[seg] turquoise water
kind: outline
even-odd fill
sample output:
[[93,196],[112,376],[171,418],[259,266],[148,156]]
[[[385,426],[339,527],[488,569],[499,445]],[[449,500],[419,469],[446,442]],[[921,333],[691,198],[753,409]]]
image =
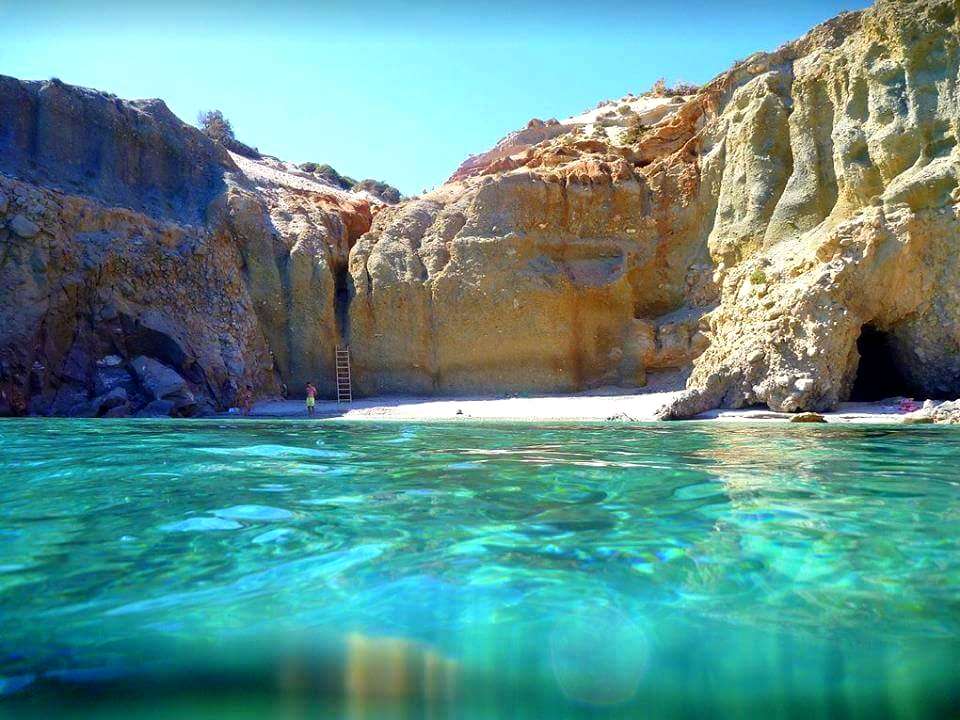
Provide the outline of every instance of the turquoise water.
[[135,421],[25,420],[0,422],[0,717],[475,718],[817,718],[946,717],[960,708],[960,434],[949,428],[747,426],[695,423],[625,426],[573,426],[365,424],[282,421]]

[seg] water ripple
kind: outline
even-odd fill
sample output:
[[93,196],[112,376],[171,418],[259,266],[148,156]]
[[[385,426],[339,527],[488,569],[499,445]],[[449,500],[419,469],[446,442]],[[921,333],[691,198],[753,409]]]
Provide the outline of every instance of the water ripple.
[[[109,667],[119,649],[155,636],[211,642],[233,637],[355,631],[432,643],[466,666],[527,668],[563,696],[596,703],[634,693],[634,675],[617,676],[617,687],[602,687],[602,675],[581,673],[568,648],[599,652],[596,668],[611,667],[603,649],[623,649],[609,633],[591,636],[590,624],[643,637],[644,653],[632,666],[644,678],[644,667],[684,688],[740,667],[781,688],[783,667],[794,668],[790,683],[824,682],[838,663],[847,670],[846,687],[886,673],[900,682],[930,657],[942,667],[959,666],[960,598],[960,431],[948,428],[762,427],[701,424],[610,426],[560,424],[546,427],[462,423],[432,426],[275,421],[103,422],[74,420],[52,423],[0,422],[0,476],[16,480],[0,483],[0,649],[16,648],[22,655],[0,656],[0,690],[47,671]],[[877,669],[877,645],[894,666]]]

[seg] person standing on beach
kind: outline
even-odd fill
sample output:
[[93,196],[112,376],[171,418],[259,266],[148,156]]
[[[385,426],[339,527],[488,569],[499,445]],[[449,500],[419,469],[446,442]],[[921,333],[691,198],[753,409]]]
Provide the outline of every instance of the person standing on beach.
[[313,416],[315,411],[315,399],[317,390],[311,381],[306,384],[306,409],[308,415]]
[[247,384],[242,393],[240,403],[241,410],[243,415],[249,416],[253,406],[253,387]]
[[245,385],[236,392],[235,398],[236,410],[239,410],[242,415],[249,415],[251,409],[253,404],[253,393],[251,385]]

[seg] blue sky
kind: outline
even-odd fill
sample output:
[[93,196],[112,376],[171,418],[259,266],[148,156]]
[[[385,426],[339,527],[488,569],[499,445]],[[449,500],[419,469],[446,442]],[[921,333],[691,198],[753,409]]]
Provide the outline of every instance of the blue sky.
[[234,2],[110,2],[0,0],[0,26],[6,30],[0,48],[0,73],[31,80],[57,77],[70,83],[106,90],[126,98],[160,97],[184,120],[195,123],[198,110],[219,107],[232,122],[239,139],[287,160],[327,162],[346,175],[384,179],[410,194],[442,183],[467,155],[484,150],[531,118],[565,117],[593,106],[600,100],[647,89],[657,77],[701,83],[758,49],[772,49],[840,11],[864,7],[867,3],[826,0],[703,2],[686,0],[622,3],[599,0],[449,3],[379,2],[354,3]]

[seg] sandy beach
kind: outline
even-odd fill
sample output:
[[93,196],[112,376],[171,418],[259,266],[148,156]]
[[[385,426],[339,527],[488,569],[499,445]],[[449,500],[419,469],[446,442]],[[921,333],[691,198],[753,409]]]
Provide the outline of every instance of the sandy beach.
[[[359,399],[349,404],[330,401],[318,401],[315,418],[378,421],[390,420],[423,422],[469,420],[525,422],[577,421],[590,422],[645,422],[657,420],[656,411],[677,395],[678,391],[632,393],[623,389],[610,388],[578,394],[525,397],[478,397],[448,398],[401,396],[385,396]],[[903,415],[898,406],[898,399],[869,403],[844,403],[835,411],[822,413],[827,423],[899,423]],[[694,419],[736,422],[752,422],[761,421],[788,422],[792,416],[763,409],[721,409],[705,413]],[[303,400],[257,402],[251,414],[255,418],[307,418]]]

